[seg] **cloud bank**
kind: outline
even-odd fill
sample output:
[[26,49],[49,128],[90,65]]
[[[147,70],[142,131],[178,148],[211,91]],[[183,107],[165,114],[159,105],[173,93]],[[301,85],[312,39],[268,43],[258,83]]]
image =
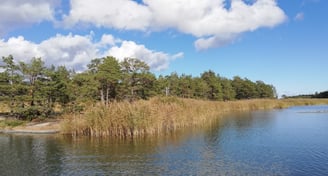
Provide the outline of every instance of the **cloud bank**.
[[178,58],[183,57],[183,53],[171,54],[155,51],[147,48],[143,45],[140,45],[132,41],[127,41],[115,38],[115,37],[109,34],[103,34],[100,41],[94,41],[92,32],[88,35],[83,36],[81,35],[75,35],[71,34],[65,35],[58,34],[55,36],[39,43],[35,43],[30,41],[25,40],[23,36],[16,37],[12,37],[7,40],[0,40],[0,56],[8,56],[10,53],[17,60],[28,62],[33,57],[41,57],[48,65],[64,65],[71,69],[79,71],[85,70],[87,65],[91,59],[98,58],[110,55],[115,57],[120,60],[124,59],[126,57],[131,57],[140,59],[147,63],[151,68],[151,69],[156,71],[165,69],[169,66],[169,62]]
[[184,34],[188,34],[193,36],[197,39],[194,44],[197,50],[201,50],[225,45],[231,43],[236,37],[245,32],[253,31],[259,28],[266,27],[274,27],[285,21],[287,17],[281,8],[277,5],[276,0],[256,0],[252,1],[246,0],[156,0],[145,0],[141,1],[129,0],[69,0],[70,5],[69,9],[65,11],[62,3],[58,0],[49,1],[47,0],[27,0],[22,3],[20,0],[2,0],[0,8],[1,13],[0,24],[0,35],[14,28],[25,25],[37,23],[44,21],[53,21],[56,26],[65,28],[80,27],[98,27],[122,30],[135,30],[149,32],[170,29],[176,30]]
[[[143,31],[148,33],[172,29],[183,34],[194,36],[195,40],[194,45],[197,50],[205,50],[209,48],[215,48],[230,44],[243,33],[256,30],[265,27],[272,28],[285,21],[287,17],[275,0],[169,0],[69,0],[69,6],[65,6],[62,0],[24,0],[2,0],[0,7],[1,14],[0,21],[0,37],[14,29],[44,22],[49,22],[61,29],[95,28],[114,29],[120,31]],[[111,55],[120,59],[127,57],[136,57],[148,63],[153,70],[162,70],[168,67],[171,61],[184,56],[182,52],[171,54],[159,51],[155,51],[133,41],[119,39],[105,33],[98,42],[94,40],[92,32],[88,35],[75,35],[71,34],[65,35],[59,34],[38,43],[26,40],[23,36],[0,39],[0,56],[5,56],[12,54],[19,60],[25,60],[36,56],[44,58],[48,64],[63,65],[79,70],[84,69],[86,64],[93,58]],[[296,19],[302,19],[303,15],[299,15]]]
[[68,14],[63,16],[63,20],[62,24],[66,27],[72,27],[78,25],[88,25],[100,27],[128,30],[154,31],[172,28],[177,30],[182,33],[194,35],[197,39],[195,45],[196,49],[200,50],[214,47],[218,47],[229,43],[235,39],[238,35],[249,31],[253,31],[262,27],[273,27],[285,21],[286,17],[284,13],[278,6],[275,0],[257,0],[252,3],[248,1],[238,0],[201,0],[143,0],[143,3],[138,3],[132,0],[71,0],[71,8]]

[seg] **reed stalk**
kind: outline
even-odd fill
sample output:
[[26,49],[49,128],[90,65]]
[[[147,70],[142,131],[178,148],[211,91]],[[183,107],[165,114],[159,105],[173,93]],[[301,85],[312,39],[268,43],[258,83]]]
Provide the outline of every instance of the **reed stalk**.
[[186,127],[200,126],[222,117],[222,115],[229,113],[245,111],[286,108],[292,106],[323,104],[328,104],[328,99],[286,99],[282,100],[264,99],[246,100],[222,102],[178,98],[174,97],[155,97],[148,100],[141,100],[130,103],[128,102],[116,102],[112,103],[108,106],[96,105],[87,108],[83,114],[75,115],[64,115],[64,119],[61,124],[61,131],[65,134],[70,134],[74,136],[84,135],[100,137],[108,136],[122,138],[130,138],[151,135],[165,135]]

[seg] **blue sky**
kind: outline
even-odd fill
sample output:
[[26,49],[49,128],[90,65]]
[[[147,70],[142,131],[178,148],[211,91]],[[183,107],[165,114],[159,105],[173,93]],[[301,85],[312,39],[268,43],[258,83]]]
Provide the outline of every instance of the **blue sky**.
[[125,57],[136,57],[148,63],[156,75],[162,74],[166,75],[173,72],[189,74],[196,76],[209,69],[214,71],[222,76],[230,78],[237,75],[254,81],[261,80],[275,86],[279,95],[285,94],[289,95],[313,93],[328,90],[328,28],[327,11],[328,1],[322,0],[207,0],[200,1],[196,0],[100,0],[25,0],[23,4],[20,0],[1,0],[0,5],[0,56],[6,56],[12,54],[16,60],[27,61],[33,57],[42,57],[47,64],[62,65],[80,71],[84,70],[91,59],[108,55],[112,55],[121,60]]

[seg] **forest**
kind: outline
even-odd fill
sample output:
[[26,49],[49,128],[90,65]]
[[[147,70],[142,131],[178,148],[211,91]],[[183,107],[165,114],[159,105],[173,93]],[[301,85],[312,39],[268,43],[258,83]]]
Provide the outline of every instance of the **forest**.
[[76,72],[68,69],[64,66],[46,66],[46,63],[40,58],[33,58],[28,62],[17,61],[10,55],[2,58],[0,77],[0,101],[8,105],[11,115],[15,116],[21,119],[31,120],[38,117],[49,117],[54,116],[59,108],[61,113],[73,113],[83,111],[85,102],[99,103],[108,106],[113,102],[123,101],[130,102],[141,99],[147,99],[157,96],[170,96],[193,99],[198,99],[216,101],[226,101],[246,99],[265,98],[277,98],[276,94],[275,87],[260,81],[254,82],[248,79],[236,76],[231,79],[223,77],[211,70],[205,71],[198,76],[189,75],[173,73],[163,76],[164,75],[157,76],[150,71],[150,67],[143,61],[133,58],[127,58],[120,62],[115,58],[110,56],[94,59],[87,65],[87,69],[82,72]]
[[292,98],[296,99],[294,98],[305,99],[321,99],[328,98],[328,91],[325,91],[321,92],[316,92],[313,94],[304,94],[292,96],[282,95],[282,98],[289,99],[287,98]]
[[324,91],[322,92],[318,93],[316,92],[313,96],[312,94],[311,98],[328,98],[328,91]]

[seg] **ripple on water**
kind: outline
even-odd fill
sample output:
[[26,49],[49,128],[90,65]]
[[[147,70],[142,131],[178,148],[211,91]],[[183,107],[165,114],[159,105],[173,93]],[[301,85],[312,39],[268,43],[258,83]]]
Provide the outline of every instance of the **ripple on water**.
[[[327,116],[322,113],[296,113],[303,111],[316,111],[316,107],[305,108],[299,107],[285,110],[271,111],[263,111],[229,116],[229,118],[222,118],[217,124],[213,124],[207,129],[200,130],[195,134],[186,133],[163,139],[159,138],[141,141],[115,141],[103,139],[95,140],[89,138],[67,139],[63,137],[6,135],[0,134],[0,175],[298,175],[328,175],[328,125]],[[328,106],[318,108],[321,111]]]

